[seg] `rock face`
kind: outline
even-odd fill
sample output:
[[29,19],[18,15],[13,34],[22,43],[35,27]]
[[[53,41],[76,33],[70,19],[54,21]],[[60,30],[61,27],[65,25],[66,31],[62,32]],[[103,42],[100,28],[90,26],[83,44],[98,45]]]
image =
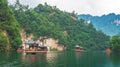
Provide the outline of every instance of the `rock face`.
[[[63,51],[64,50],[64,46],[59,44],[58,45],[58,40],[56,40],[52,38],[48,38],[44,39],[44,41],[39,40],[44,37],[40,37],[40,38],[35,41],[40,45],[42,45],[47,46],[48,50],[53,49],[57,49],[59,51]],[[26,47],[24,46],[26,46],[25,42],[31,40],[33,40],[34,37],[31,33],[31,35],[27,37],[25,32],[24,29],[21,29],[20,33],[22,38],[22,46]]]
[[64,46],[59,44],[58,45],[58,40],[56,40],[52,38],[48,38],[47,40],[46,38],[46,43],[44,44],[52,49],[54,49],[54,48],[58,50],[59,51],[60,51],[64,50]]

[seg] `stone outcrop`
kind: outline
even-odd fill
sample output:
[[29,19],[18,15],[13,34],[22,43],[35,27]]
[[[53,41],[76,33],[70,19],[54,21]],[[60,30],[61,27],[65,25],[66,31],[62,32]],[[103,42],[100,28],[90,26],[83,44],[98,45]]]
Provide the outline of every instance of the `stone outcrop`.
[[[59,44],[58,45],[58,40],[56,40],[52,38],[48,38],[44,37],[46,38],[42,37],[40,37],[35,41],[40,45],[42,45],[47,46],[48,50],[53,49],[57,49],[59,51],[63,51],[64,50],[64,46]],[[24,29],[21,29],[20,34],[21,32],[22,42],[22,46],[26,47],[24,46],[26,46],[25,43],[26,41],[33,40],[34,36],[32,34],[27,37],[25,32]],[[44,40],[42,42],[41,39],[42,39],[44,38]]]

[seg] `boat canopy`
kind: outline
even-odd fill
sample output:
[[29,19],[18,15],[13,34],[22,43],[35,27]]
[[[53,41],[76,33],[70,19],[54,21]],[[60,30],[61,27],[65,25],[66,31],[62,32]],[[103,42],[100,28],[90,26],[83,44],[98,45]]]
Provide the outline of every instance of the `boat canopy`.
[[78,45],[76,45],[75,48],[84,48]]
[[36,44],[36,42],[32,40],[28,40],[30,41],[25,42],[25,44],[31,45]]

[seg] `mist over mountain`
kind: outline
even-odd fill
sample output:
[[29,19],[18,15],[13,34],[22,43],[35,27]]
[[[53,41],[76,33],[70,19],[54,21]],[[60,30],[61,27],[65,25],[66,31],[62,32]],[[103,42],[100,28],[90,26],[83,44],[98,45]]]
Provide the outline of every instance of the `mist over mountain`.
[[110,14],[99,16],[94,16],[87,14],[82,14],[78,15],[78,19],[84,19],[86,23],[90,23],[91,22],[96,29],[99,30],[100,30],[106,34],[111,36],[116,35],[120,33],[120,15],[119,14],[117,15],[113,13],[110,13]]

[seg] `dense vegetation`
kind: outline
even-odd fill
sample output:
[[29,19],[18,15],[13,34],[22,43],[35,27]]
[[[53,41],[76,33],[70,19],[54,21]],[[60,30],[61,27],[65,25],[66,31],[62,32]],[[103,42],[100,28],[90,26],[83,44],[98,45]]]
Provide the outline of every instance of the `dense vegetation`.
[[111,46],[113,51],[120,51],[120,36],[113,36],[110,40]]
[[5,47],[7,47],[9,43],[7,37],[5,36],[4,35],[0,30],[0,53],[2,51],[9,50]]
[[19,31],[19,25],[14,16],[13,15],[12,10],[11,12],[7,4],[7,0],[0,0],[0,51],[7,51],[16,49],[21,43],[21,39]]
[[117,15],[113,13],[110,13],[110,14],[99,16],[93,16],[88,14],[88,15],[83,14],[79,15],[78,16],[79,20],[80,18],[85,20],[86,21],[91,20],[92,23],[95,28],[102,31],[106,34],[112,36],[116,35],[116,34],[120,33],[120,14],[117,14]]
[[35,39],[39,38],[41,36],[45,37],[50,38],[58,39],[60,44],[67,46],[68,49],[74,48],[74,46],[78,44],[79,45],[83,46],[86,49],[103,49],[107,46],[109,45],[109,36],[107,36],[100,31],[98,31],[94,28],[92,24],[87,24],[83,22],[85,21],[81,19],[79,20],[78,20],[74,12],[73,13],[69,13],[64,11],[60,11],[56,6],[49,6],[46,2],[44,5],[40,4],[36,7],[34,8],[28,9],[28,6],[22,5],[19,2],[19,0],[14,4],[16,5],[10,5],[11,8],[14,13],[14,14],[16,18],[20,24],[21,28],[22,28],[26,31],[27,35],[32,34],[35,36]]
[[11,9],[12,9],[16,18],[20,24],[21,28],[25,29],[25,30],[28,35],[30,34],[34,34],[35,38],[36,39],[40,37],[40,36],[44,36],[48,38],[54,38],[59,40],[59,44],[60,44],[64,45],[68,47],[68,49],[72,48],[77,44],[82,46],[86,49],[103,49],[107,46],[109,45],[109,37],[104,34],[100,31],[96,31],[92,24],[88,24],[84,23],[84,20],[78,20],[75,14],[74,13],[69,13],[64,11],[60,11],[56,6],[49,6],[46,2],[44,5],[40,4],[36,7],[31,9],[28,9],[28,6],[22,5],[18,2],[20,1],[18,0],[17,1],[15,5],[11,5]]

